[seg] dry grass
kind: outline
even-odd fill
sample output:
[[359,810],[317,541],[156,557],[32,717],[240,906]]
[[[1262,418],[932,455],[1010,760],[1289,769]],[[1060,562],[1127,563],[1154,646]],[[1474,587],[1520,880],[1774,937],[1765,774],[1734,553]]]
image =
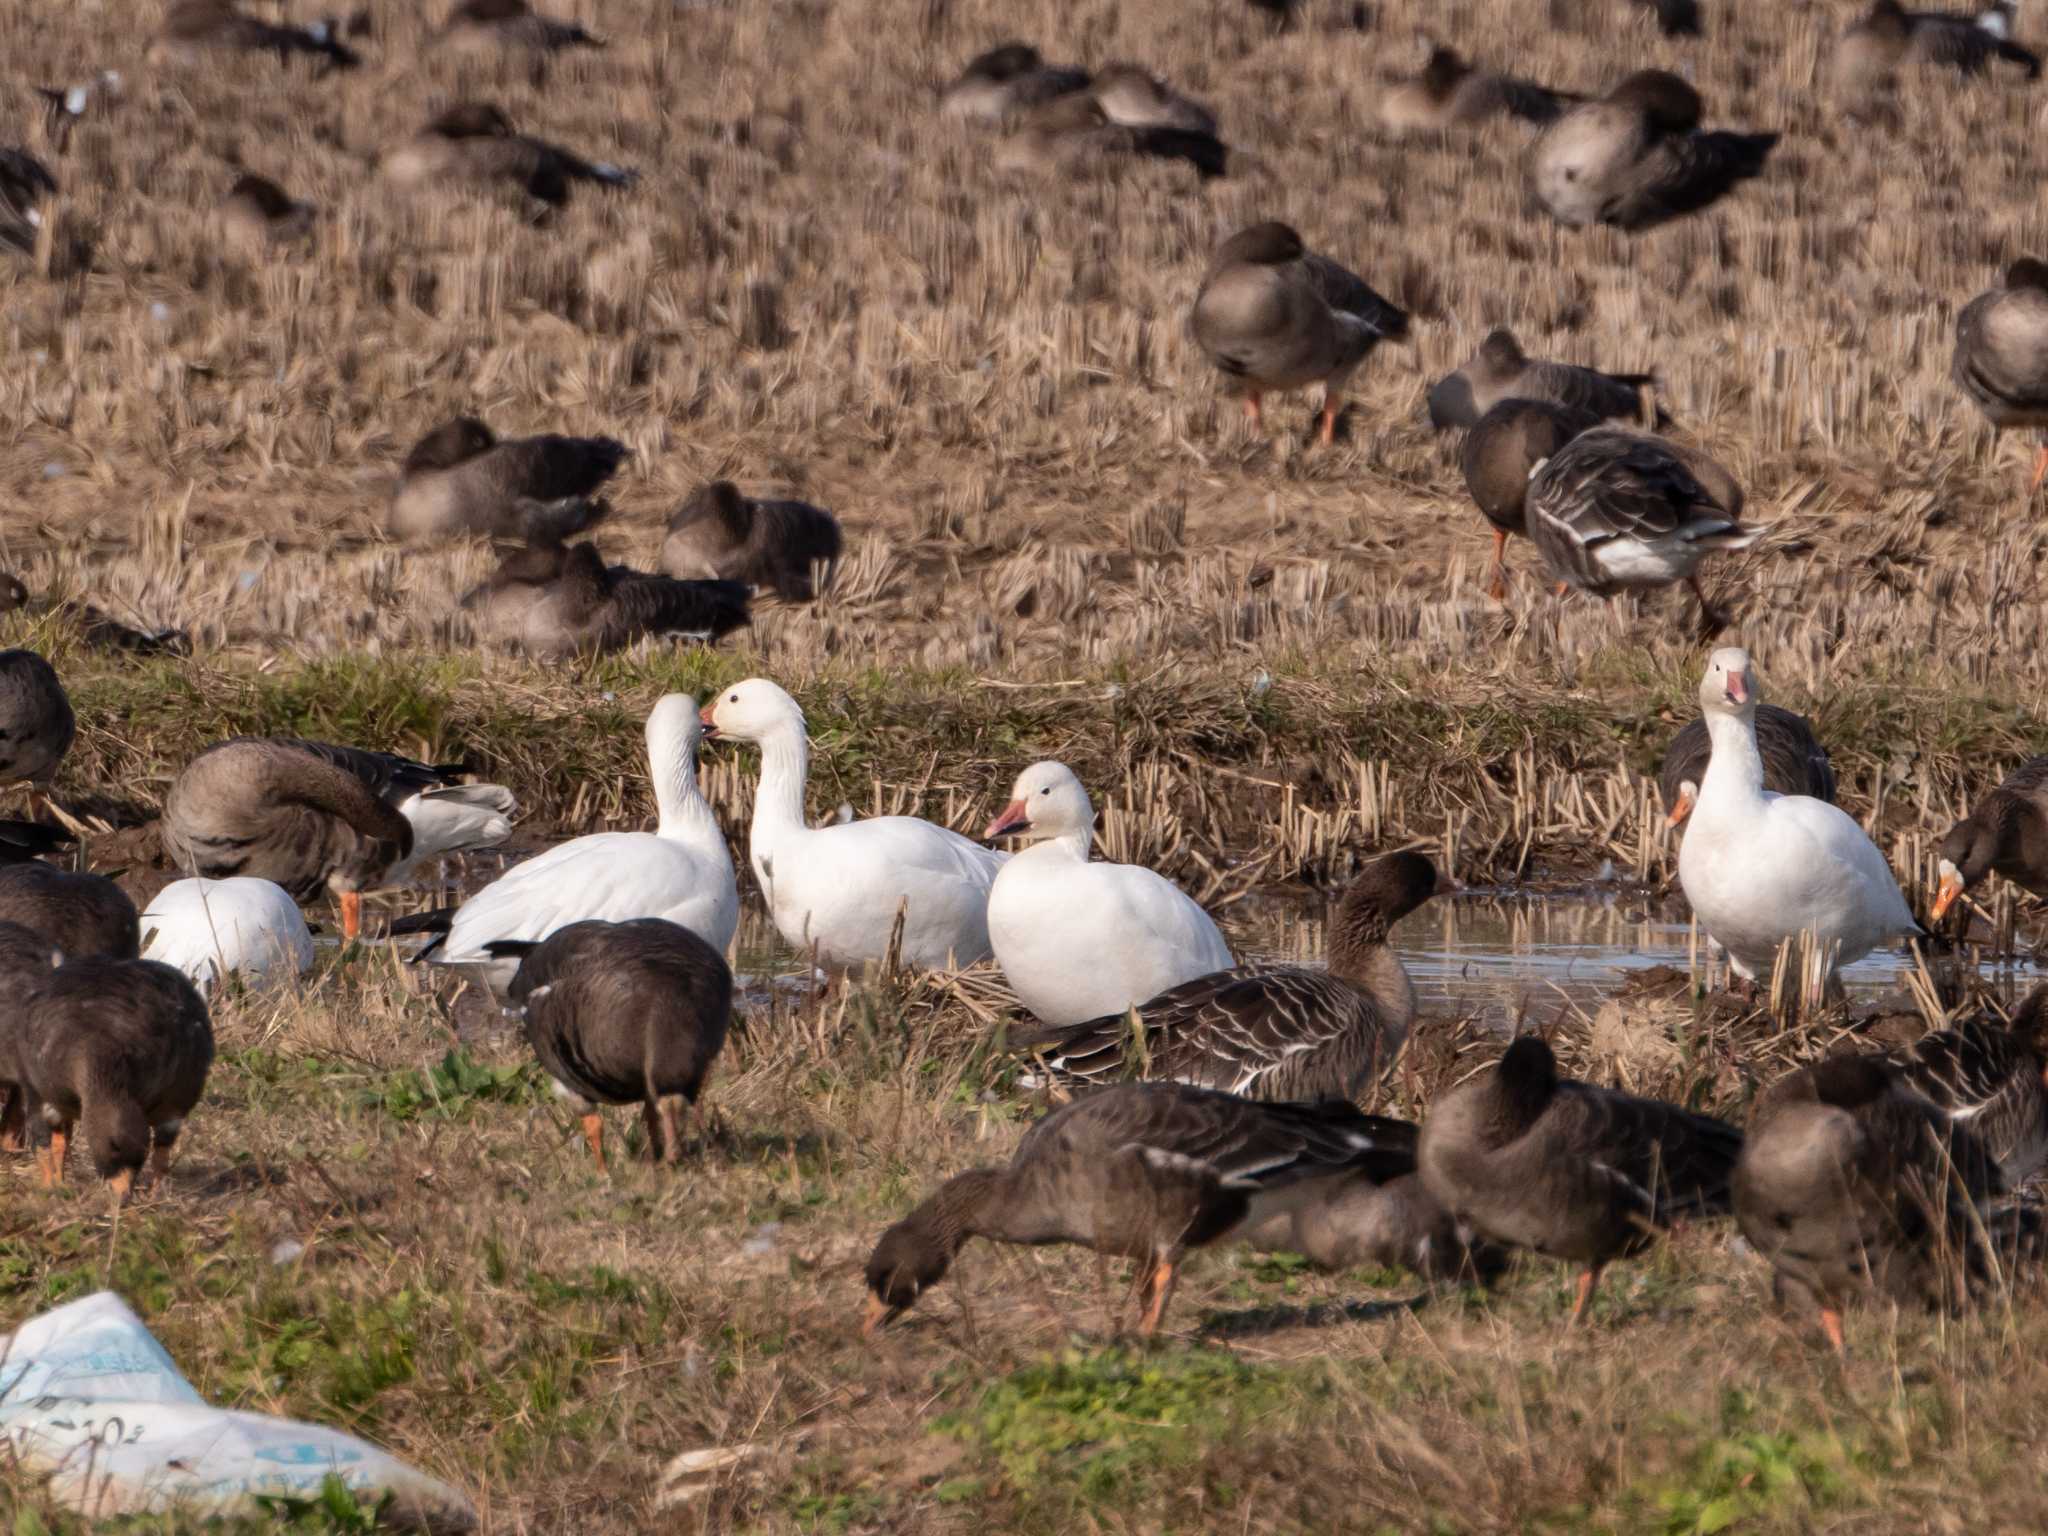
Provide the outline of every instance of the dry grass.
[[[85,654],[59,620],[8,619],[0,637],[51,651],[78,698],[83,732],[62,787],[115,822],[143,820],[189,753],[231,730],[287,730],[472,758],[518,790],[542,828],[641,820],[637,722],[655,693],[767,671],[800,691],[820,741],[812,807],[909,808],[970,825],[1032,756],[1067,756],[1108,804],[1105,839],[1220,902],[1256,885],[1341,878],[1360,847],[1423,839],[1467,880],[1670,874],[1641,776],[1688,705],[1700,652],[1675,601],[1555,604],[1526,578],[1502,608],[1482,596],[1486,540],[1444,442],[1420,420],[1422,388],[1504,322],[1536,353],[1658,371],[1680,430],[1730,464],[1772,536],[1709,575],[1776,698],[1814,712],[1856,809],[1924,879],[1926,842],[1977,789],[2042,741],[2044,596],[2019,444],[1998,446],[1945,379],[1954,312],[2012,256],[2048,247],[2048,214],[2029,188],[2036,95],[1923,81],[1889,131],[1848,125],[1813,92],[1825,37],[1855,6],[1710,11],[1704,42],[1668,43],[1622,0],[1555,0],[1546,31],[1517,0],[1375,5],[1369,33],[1335,0],[1312,0],[1290,33],[1243,7],[815,4],[583,6],[614,47],[552,68],[449,58],[429,46],[437,8],[377,4],[363,71],[321,80],[263,59],[155,69],[141,55],[157,6],[0,4],[12,139],[46,155],[65,187],[36,260],[1,265],[0,560],[33,586],[195,632],[192,663],[117,664]],[[1491,1297],[1372,1309],[1407,1290],[1223,1254],[1193,1266],[1169,1347],[1145,1361],[1103,1351],[1124,1281],[1078,1254],[976,1251],[909,1325],[871,1349],[852,1330],[865,1246],[927,1184],[1006,1148],[1029,1111],[983,1049],[1000,989],[858,987],[844,1001],[756,1009],[714,1087],[729,1139],[680,1174],[592,1174],[507,1038],[465,1037],[467,1071],[433,1077],[464,1012],[375,952],[323,972],[303,998],[222,1007],[223,1058],[171,1193],[110,1223],[94,1193],[42,1196],[0,1168],[0,1303],[8,1317],[110,1280],[126,1291],[211,1398],[358,1427],[478,1492],[491,1530],[1955,1530],[2036,1526],[2043,1310],[2030,1303],[1955,1320],[1860,1316],[1845,1369],[1774,1320],[1759,1268],[1706,1227],[1618,1274],[1591,1330],[1565,1336],[1561,1277],[1532,1264]],[[812,609],[770,606],[728,651],[546,669],[474,652],[452,599],[486,568],[484,550],[399,551],[377,531],[395,462],[427,424],[466,410],[507,431],[604,431],[634,446],[605,550],[647,564],[674,503],[714,474],[834,507],[852,538],[836,591]],[[1638,64],[1688,68],[1717,123],[1785,131],[1770,173],[1709,214],[1639,238],[1556,230],[1528,206],[1518,130],[1396,144],[1375,128],[1374,96],[1425,26],[1489,63],[1583,90]],[[1182,322],[1213,241],[1252,217],[1282,217],[1419,313],[1415,346],[1372,359],[1333,451],[1308,448],[1309,400],[1273,401],[1268,441],[1219,400]],[[1089,64],[1136,57],[1217,107],[1236,158],[1220,183],[1167,171],[1062,185],[998,179],[981,136],[936,124],[930,94],[969,54],[1012,35]],[[524,128],[644,173],[631,194],[587,193],[544,226],[494,202],[409,206],[377,185],[370,157],[458,95],[496,97]],[[1557,1026],[1578,1070],[1738,1113],[1757,1078],[1826,1038],[1695,1016],[1691,1004],[1635,997]],[[207,212],[245,167],[324,207],[314,242],[260,266],[216,257]],[[111,68],[124,90],[55,154],[25,91]],[[1468,1024],[1422,1030],[1394,1107],[1412,1111],[1488,1047]],[[662,1469],[679,1450],[746,1443],[763,1453],[670,1513],[655,1510]],[[720,763],[708,785],[737,832],[752,770]]]

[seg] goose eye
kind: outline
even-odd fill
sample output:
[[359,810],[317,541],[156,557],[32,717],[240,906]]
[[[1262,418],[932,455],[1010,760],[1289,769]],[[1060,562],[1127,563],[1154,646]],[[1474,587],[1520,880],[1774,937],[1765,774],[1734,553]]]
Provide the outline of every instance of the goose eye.
[[1050,791],[1050,786],[1046,786],[1041,789],[1041,795],[1049,795]]

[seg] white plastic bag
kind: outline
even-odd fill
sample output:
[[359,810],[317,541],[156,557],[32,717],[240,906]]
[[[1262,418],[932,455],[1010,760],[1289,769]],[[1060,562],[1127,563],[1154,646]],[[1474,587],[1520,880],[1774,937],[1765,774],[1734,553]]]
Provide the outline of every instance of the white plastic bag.
[[318,1426],[211,1407],[199,1397],[149,1330],[116,1294],[102,1292],[26,1321],[11,1337],[0,1335],[0,1457],[47,1481],[53,1498],[89,1517],[176,1511],[198,1515],[259,1513],[262,1498],[315,1499],[331,1476],[371,1503],[389,1496],[388,1517],[395,1522],[448,1533],[473,1529],[475,1514],[465,1496],[357,1438]]

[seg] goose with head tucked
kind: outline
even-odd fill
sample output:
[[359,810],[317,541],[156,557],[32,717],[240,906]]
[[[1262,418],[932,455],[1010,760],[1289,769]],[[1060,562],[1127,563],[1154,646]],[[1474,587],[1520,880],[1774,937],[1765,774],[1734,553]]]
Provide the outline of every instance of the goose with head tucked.
[[669,521],[660,556],[661,571],[673,578],[735,581],[770,590],[788,602],[808,602],[816,595],[820,571],[827,586],[843,549],[840,522],[829,511],[802,501],[758,499],[745,496],[730,482],[720,480],[699,488],[678,508]]
[[1380,98],[1381,124],[1397,132],[1427,132],[1469,126],[1510,117],[1541,126],[1554,121],[1570,104],[1584,98],[1554,90],[1525,79],[1478,69],[1451,47],[1433,46],[1419,76],[1393,84]]
[[523,195],[554,209],[566,204],[576,183],[587,182],[620,189],[633,187],[638,178],[636,171],[605,162],[588,160],[560,146],[516,130],[510,118],[493,102],[461,102],[437,115],[424,128],[383,157],[379,172],[394,186],[411,192],[430,193],[471,189]]
[[2042,436],[2028,490],[2030,498],[2048,472],[2048,263],[2026,256],[2010,264],[2000,284],[1971,300],[1958,315],[1951,379],[1981,411],[1996,433],[2012,428],[2035,429]]
[[1058,1027],[1120,1014],[1185,983],[1233,967],[1234,958],[1211,917],[1165,877],[1141,866],[1090,861],[1095,815],[1087,793],[1072,770],[1055,761],[1027,767],[1015,781],[1008,806],[987,828],[985,838],[1022,833],[1032,844],[1002,867],[988,895],[988,932],[996,958],[1019,1001],[1043,1023]]
[[763,758],[750,831],[749,857],[772,919],[786,943],[836,966],[850,967],[887,958],[893,946],[902,961],[918,969],[949,969],[974,964],[990,955],[989,892],[1006,857],[926,820],[904,816],[882,816],[812,828],[803,814],[810,750],[802,708],[785,690],[766,678],[754,678],[729,686],[702,710],[703,721],[718,737],[757,745]]
[[941,93],[941,111],[946,115],[998,123],[1055,98],[1086,89],[1090,77],[1084,69],[1047,65],[1036,48],[1012,41],[975,57]]
[[1726,646],[1711,654],[1698,692],[1713,747],[1680,851],[1679,882],[1701,926],[1727,953],[1736,975],[1751,981],[1767,980],[1782,945],[1807,930],[1835,966],[1849,965],[1887,941],[1921,932],[1882,854],[1852,817],[1822,799],[1766,791],[1755,723],[1760,694],[1756,671],[1746,650]]
[[281,886],[264,879],[236,877],[220,880],[189,878],[171,882],[155,895],[141,915],[142,958],[174,966],[207,997],[223,979],[233,976],[252,991],[265,991],[286,984],[313,967],[315,953],[311,933],[299,906]]
[[555,544],[601,520],[610,509],[596,494],[618,471],[630,452],[619,440],[550,434],[502,440],[476,418],[458,417],[441,424],[416,443],[406,456],[388,513],[387,528],[394,538],[414,542],[479,534],[522,539],[541,545]]
[[[1764,788],[1781,794],[1806,795],[1833,804],[1837,784],[1829,755],[1804,716],[1772,704],[1760,704],[1755,717]],[[1667,812],[1667,827],[1676,828],[1690,816],[1713,746],[1704,716],[1690,722],[1675,734],[1666,750],[1659,773],[1660,796]]]
[[2048,895],[2048,755],[2024,761],[1994,789],[1975,802],[1968,815],[1949,830],[1938,850],[1938,892],[1930,917],[1938,921],[1964,892],[1991,874],[2000,875],[2034,896]]

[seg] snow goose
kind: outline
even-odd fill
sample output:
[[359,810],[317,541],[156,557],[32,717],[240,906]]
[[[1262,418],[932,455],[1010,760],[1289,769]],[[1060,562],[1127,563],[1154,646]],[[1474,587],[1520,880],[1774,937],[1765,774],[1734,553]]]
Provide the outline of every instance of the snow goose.
[[1599,424],[1600,418],[1591,412],[1542,401],[1508,398],[1493,405],[1467,432],[1461,446],[1461,467],[1470,495],[1492,527],[1495,542],[1488,593],[1497,601],[1506,599],[1505,547],[1510,536],[1528,536],[1526,504],[1532,469],[1554,455],[1574,437]]
[[380,171],[393,185],[406,190],[440,194],[469,188],[522,194],[552,208],[568,203],[573,183],[587,181],[625,189],[637,182],[637,172],[603,162],[592,162],[547,141],[517,132],[502,108],[487,102],[464,102],[447,109],[382,159]]
[[1555,120],[1569,104],[1583,99],[1570,93],[1555,91],[1528,80],[1479,70],[1452,48],[1435,45],[1418,77],[1397,83],[1381,95],[1379,113],[1382,124],[1395,132],[1425,132],[1472,125],[1508,117],[1543,126]]
[[1655,588],[1684,580],[1701,603],[1703,623],[1711,630],[1725,621],[1706,598],[1696,574],[1699,561],[1710,551],[1747,549],[1764,531],[1740,521],[1744,495],[1731,475],[1707,456],[1639,431],[1603,426],[1579,434],[1533,470],[1525,502],[1528,531],[1562,592],[1567,586],[1606,598],[1621,590]]
[[2048,755],[2023,762],[1948,832],[1939,848],[1939,888],[1931,917],[1939,920],[1959,896],[1990,873],[1997,873],[2035,896],[2048,895]]
[[2048,473],[2048,263],[2023,257],[2009,265],[2001,284],[1974,298],[1959,313],[1951,369],[1952,381],[1976,404],[1996,432],[2015,427],[2038,429],[2042,438],[2029,487],[2029,497]]
[[841,967],[884,958],[900,915],[900,959],[919,969],[966,967],[990,955],[988,896],[1005,857],[929,821],[891,815],[812,829],[803,816],[809,750],[803,714],[795,699],[772,681],[756,677],[727,688],[701,713],[716,736],[756,744],[763,755],[750,835],[750,861],[776,927],[787,944]]
[[33,930],[70,957],[104,956],[131,959],[139,955],[139,919],[133,902],[115,881],[97,874],[63,870],[49,864],[31,861],[0,864],[0,921],[15,923]]
[[300,908],[280,885],[262,879],[235,877],[223,880],[189,878],[171,882],[155,895],[141,916],[142,958],[169,964],[188,977],[205,996],[224,975],[237,975],[245,985],[258,991],[289,982],[310,968],[315,960],[312,937]]
[[1014,784],[1010,803],[983,834],[989,839],[1020,832],[1035,842],[1003,866],[988,896],[988,934],[996,958],[1019,1001],[1046,1025],[1072,1025],[1123,1012],[1186,982],[1233,967],[1235,961],[1214,923],[1198,904],[1158,873],[1138,866],[1089,861],[1095,816],[1086,791],[1070,769],[1056,762],[1042,762],[1025,769]]
[[513,980],[518,961],[510,952],[494,957],[489,947],[493,941],[539,942],[574,922],[662,918],[688,929],[723,954],[738,927],[739,907],[733,864],[715,813],[699,791],[695,756],[702,733],[695,699],[672,693],[657,702],[646,721],[645,740],[658,813],[655,832],[602,832],[575,838],[513,867],[455,910],[398,919],[389,926],[394,935],[439,929],[445,934],[420,956],[439,964],[477,966],[500,996]]
[[54,968],[63,962],[63,954],[44,936],[16,923],[0,921],[0,1151],[17,1152],[23,1149],[25,1129],[19,1082],[18,1056],[27,1006]]
[[1767,978],[1782,944],[1808,930],[1838,966],[1850,964],[1891,938],[1920,931],[1882,854],[1848,814],[1818,798],[1765,791],[1755,721],[1759,686],[1750,656],[1741,648],[1724,647],[1711,654],[1699,691],[1713,750],[1679,857],[1679,881],[1703,929],[1727,952],[1736,974],[1750,981]]
[[975,57],[940,95],[942,114],[999,123],[1019,112],[1067,94],[1084,90],[1089,85],[1089,73],[1077,68],[1047,65],[1034,47],[1020,43],[1007,43]]
[[1536,1036],[1521,1036],[1496,1063],[1433,1103],[1421,1128],[1417,1156],[1424,1187],[1454,1216],[1488,1239],[1576,1264],[1579,1278],[1570,1321],[1581,1320],[1605,1264],[1645,1249],[1658,1230],[1687,1215],[1726,1213],[1730,1180],[1743,1141],[1737,1128],[1671,1104],[1561,1078],[1549,1046]]
[[478,533],[556,543],[598,522],[609,509],[595,494],[616,474],[630,451],[616,439],[548,435],[502,440],[477,418],[457,417],[433,429],[408,451],[388,514],[387,528],[395,538],[416,542]]
[[1741,181],[1760,175],[1780,135],[1699,130],[1704,104],[1685,80],[1662,70],[1644,70],[1628,76],[1603,97],[1571,108],[1548,127],[1533,148],[1530,164],[1537,199],[1560,222],[1573,227],[1598,223],[1638,231],[1708,206]]
[[214,1036],[205,1003],[188,979],[174,967],[144,960],[93,957],[65,961],[36,991],[22,1023],[18,1055],[27,1131],[46,1188],[60,1184],[72,1129],[79,1125],[98,1173],[125,1200],[147,1158],[152,1181],[163,1178],[185,1121],[202,1093],[214,1054]]
[[[1833,803],[1837,789],[1830,757],[1803,715],[1771,704],[1760,704],[1756,716],[1757,740],[1762,763],[1764,788],[1781,794],[1805,795]],[[1659,775],[1660,796],[1667,811],[1667,826],[1676,827],[1690,816],[1711,751],[1711,739],[1704,717],[1688,722],[1673,738],[1665,752]]]
[[728,481],[716,481],[697,489],[670,518],[659,561],[663,572],[674,578],[730,580],[770,590],[787,601],[809,601],[815,596],[821,567],[827,586],[842,549],[841,526],[830,512],[802,501],[749,499]]
[[518,961],[507,998],[521,1018],[528,1043],[560,1094],[578,1107],[585,1138],[600,1170],[605,1166],[601,1105],[640,1104],[649,1156],[671,1164],[681,1160],[681,1105],[695,1106],[730,1027],[733,978],[722,954],[689,930],[665,919],[643,918],[623,922],[579,921],[557,930],[542,942],[494,940],[487,946],[494,958]]
[[1038,1054],[1056,1079],[1100,1084],[1135,1075],[1183,1082],[1265,1100],[1357,1099],[1385,1077],[1404,1045],[1417,1010],[1413,986],[1388,940],[1391,925],[1426,902],[1438,889],[1435,867],[1417,852],[1398,852],[1367,864],[1341,897],[1330,925],[1328,970],[1255,963],[1213,973],[1168,990],[1137,1008],[1142,1035],[1135,1038],[1129,1013],[1121,1012],[1012,1041]]
[[52,666],[38,653],[21,649],[0,650],[0,782],[28,781],[35,790],[44,790],[72,745],[77,725],[67,694]]
[[[1510,329],[1498,328],[1488,334],[1472,358],[1432,386],[1427,400],[1431,423],[1439,429],[1471,426],[1505,400],[1543,402],[1575,414],[1585,412],[1596,418],[1638,423],[1644,416],[1642,389],[1656,384],[1654,373],[1617,374],[1579,365],[1529,358]],[[1660,407],[1655,414],[1658,426],[1670,424]]]
[[1140,1264],[1143,1304],[1139,1333],[1150,1337],[1162,1321],[1184,1252],[1216,1243],[1246,1224],[1262,1226],[1280,1216],[1282,1207],[1315,1205],[1326,1191],[1349,1186],[1354,1174],[1376,1181],[1397,1178],[1413,1169],[1414,1126],[1363,1114],[1348,1103],[1268,1104],[1177,1084],[1123,1084],[1083,1096],[1031,1126],[1006,1167],[979,1167],[955,1176],[881,1236],[866,1266],[870,1298],[863,1331],[870,1333],[911,1306],[944,1276],[970,1238],[1025,1244],[1072,1243]]
[[1325,446],[1333,441],[1342,392],[1350,377],[1382,340],[1405,338],[1410,317],[1337,262],[1308,250],[1299,234],[1287,224],[1265,221],[1231,235],[1216,249],[1193,306],[1192,327],[1196,342],[1224,376],[1226,393],[1243,396],[1252,425],[1260,425],[1262,394],[1322,384],[1324,391],[1319,438]]

